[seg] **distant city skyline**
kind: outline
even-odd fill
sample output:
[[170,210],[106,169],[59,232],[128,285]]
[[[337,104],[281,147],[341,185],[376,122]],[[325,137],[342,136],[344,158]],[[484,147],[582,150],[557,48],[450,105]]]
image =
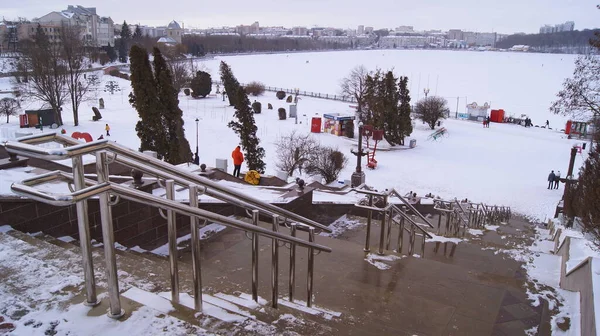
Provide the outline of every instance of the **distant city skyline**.
[[522,0],[506,0],[493,6],[480,0],[456,0],[452,2],[441,0],[430,0],[426,5],[421,2],[398,0],[371,0],[365,8],[365,1],[321,0],[305,0],[300,4],[269,0],[255,0],[251,2],[238,0],[231,0],[226,3],[217,1],[201,2],[185,0],[149,5],[148,1],[86,0],[56,1],[34,0],[23,0],[3,4],[0,8],[3,17],[10,20],[19,17],[30,19],[42,16],[50,12],[63,10],[69,5],[81,5],[87,7],[96,7],[98,15],[111,17],[115,23],[122,23],[125,19],[128,23],[152,26],[164,26],[174,19],[188,28],[203,28],[227,26],[248,25],[256,21],[262,26],[282,26],[286,27],[303,26],[309,28],[313,26],[357,29],[359,25],[371,26],[377,29],[387,28],[392,29],[402,25],[414,26],[415,31],[460,29],[469,31],[494,32],[509,34],[520,32],[531,33],[538,33],[541,26],[558,24],[568,21],[574,21],[576,30],[596,28],[600,13],[593,2],[572,0],[555,1],[539,0],[528,0],[526,6]]

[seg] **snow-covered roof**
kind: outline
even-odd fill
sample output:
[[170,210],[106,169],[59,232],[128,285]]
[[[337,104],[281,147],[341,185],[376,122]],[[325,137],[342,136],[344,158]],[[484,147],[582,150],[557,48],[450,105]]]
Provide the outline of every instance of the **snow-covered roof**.
[[181,29],[181,26],[174,20],[169,23],[167,28],[170,29]]
[[168,43],[177,44],[178,42],[174,39],[171,37],[165,36],[167,37],[162,37],[156,42],[161,43]]

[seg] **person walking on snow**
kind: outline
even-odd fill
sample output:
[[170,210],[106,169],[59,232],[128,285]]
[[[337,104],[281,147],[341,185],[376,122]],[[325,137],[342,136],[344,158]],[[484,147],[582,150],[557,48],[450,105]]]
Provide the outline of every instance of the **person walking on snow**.
[[550,121],[546,120],[546,128],[549,128],[549,122]]
[[232,155],[234,166],[233,176],[238,177],[239,177],[240,173],[241,166],[244,160],[244,157],[242,152],[240,146],[237,146],[232,153]]
[[554,189],[558,189],[559,185],[560,177],[561,174],[559,170],[555,175],[554,182]]
[[552,170],[550,174],[548,176],[548,188],[546,189],[552,189],[555,178],[555,174],[553,170]]
[[105,127],[106,135],[109,136],[110,136],[110,127],[107,123]]

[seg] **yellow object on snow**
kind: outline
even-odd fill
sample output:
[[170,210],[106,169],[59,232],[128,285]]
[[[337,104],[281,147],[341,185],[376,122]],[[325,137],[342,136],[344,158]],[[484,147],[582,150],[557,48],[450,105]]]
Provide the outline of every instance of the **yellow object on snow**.
[[245,174],[244,179],[247,182],[253,185],[258,185],[260,181],[260,174],[255,170],[250,170]]

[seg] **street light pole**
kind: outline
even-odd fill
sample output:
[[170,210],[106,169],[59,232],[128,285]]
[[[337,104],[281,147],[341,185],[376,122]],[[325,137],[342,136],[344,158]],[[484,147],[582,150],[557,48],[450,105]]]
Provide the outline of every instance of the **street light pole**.
[[425,88],[424,90],[425,98],[427,98],[428,94],[430,91],[430,89],[429,88]]
[[199,134],[198,131],[198,127],[199,119],[197,118],[195,119],[196,125],[196,148],[194,160],[194,164],[198,165],[199,163],[199,153],[198,138]]
[[361,120],[358,125],[359,134],[358,137],[358,152],[350,151],[357,156],[357,164],[355,172],[351,176],[351,186],[356,187],[360,185],[365,183],[365,175],[362,170],[361,163],[361,157],[367,154],[362,151],[362,142],[363,124]]

